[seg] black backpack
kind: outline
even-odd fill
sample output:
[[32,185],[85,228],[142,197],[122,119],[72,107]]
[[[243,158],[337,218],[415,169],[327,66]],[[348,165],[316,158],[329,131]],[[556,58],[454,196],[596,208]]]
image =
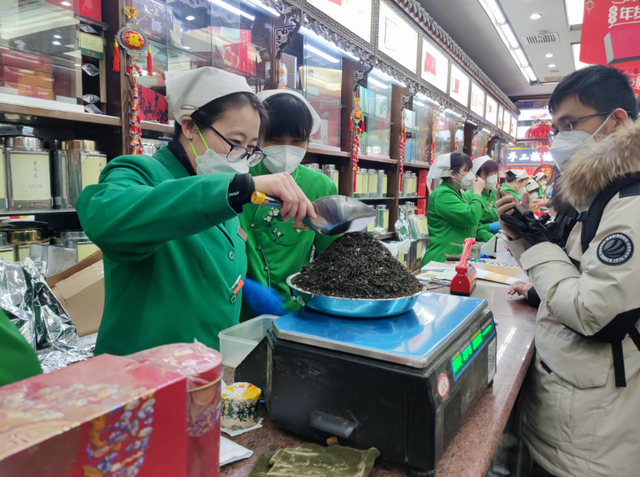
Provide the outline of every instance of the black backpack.
[[[584,338],[600,342],[610,343],[612,347],[615,378],[616,387],[626,387],[626,380],[624,364],[622,342],[628,334],[640,351],[640,334],[635,326],[640,318],[640,308],[621,313],[615,317],[610,322],[594,335],[586,336],[571,329]],[[581,241],[581,247],[584,254],[596,234],[605,208],[614,196],[619,192],[621,197],[640,196],[640,172],[627,174],[616,180],[598,194],[587,211],[580,213],[576,220],[582,222]]]

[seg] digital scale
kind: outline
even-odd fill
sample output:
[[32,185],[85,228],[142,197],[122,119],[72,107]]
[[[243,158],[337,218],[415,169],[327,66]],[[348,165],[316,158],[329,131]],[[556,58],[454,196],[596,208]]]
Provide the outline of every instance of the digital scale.
[[424,292],[410,311],[395,317],[379,319],[358,319],[340,318],[303,309],[275,320],[265,339],[236,369],[236,381],[250,382],[262,388],[271,419],[281,428],[322,443],[331,437],[338,437],[341,445],[360,449],[377,448],[384,459],[409,466],[414,475],[434,475],[437,463],[483,392],[491,384],[496,371],[496,330],[494,320],[485,300]]

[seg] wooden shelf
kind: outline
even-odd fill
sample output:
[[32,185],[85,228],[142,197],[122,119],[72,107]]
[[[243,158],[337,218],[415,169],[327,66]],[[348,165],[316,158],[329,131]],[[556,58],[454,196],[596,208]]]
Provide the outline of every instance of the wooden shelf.
[[399,197],[399,200],[413,200],[426,199],[426,197]]
[[[113,116],[101,115],[63,111],[27,106],[5,103],[0,103],[0,112],[4,117],[8,114],[14,114],[26,119],[30,116],[42,118],[49,118],[57,120],[63,120],[87,123],[98,124],[113,126],[120,126],[121,122],[120,118]],[[14,118],[3,117],[2,119],[8,121]]]
[[375,238],[379,240],[383,240],[388,239],[395,237],[395,233],[391,232],[392,233],[389,233],[381,235],[371,235]]
[[174,127],[170,125],[152,122],[150,121],[141,121],[141,130],[161,132],[168,134],[173,134],[174,130]]
[[337,157],[349,157],[351,153],[338,150],[331,150],[318,147],[314,147],[314,144],[310,144],[308,148],[307,152],[319,155],[323,155]]
[[389,159],[381,157],[376,157],[364,155],[360,155],[358,158],[359,161],[362,160],[366,161],[384,163],[393,164],[397,164],[399,160],[395,159]]
[[430,167],[430,165],[425,163],[409,163],[405,162],[404,165],[404,167],[409,167],[421,169],[429,169]]
[[74,209],[34,209],[32,210],[27,209],[23,210],[5,211],[0,211],[0,217],[14,216],[37,215],[60,214],[74,214],[78,212]]

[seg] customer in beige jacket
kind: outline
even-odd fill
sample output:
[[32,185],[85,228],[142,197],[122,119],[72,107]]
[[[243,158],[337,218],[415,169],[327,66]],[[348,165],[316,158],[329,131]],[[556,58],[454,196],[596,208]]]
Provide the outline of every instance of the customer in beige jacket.
[[[564,248],[549,240],[548,228],[530,220],[533,216],[514,214],[512,198],[503,198],[497,204],[501,218],[502,228],[512,240],[508,247],[531,279],[541,299],[535,330],[536,354],[522,390],[518,413],[520,434],[538,464],[556,477],[613,477],[640,476],[640,351],[628,335],[622,340],[624,384],[616,381],[611,344],[588,339],[612,323],[621,313],[640,309],[640,250],[635,250],[640,244],[640,186],[639,182],[620,190],[607,204],[595,235],[584,254],[581,245],[581,222],[574,226]],[[640,171],[640,124],[633,124],[638,115],[634,97],[625,75],[612,68],[595,66],[572,73],[558,85],[549,102],[556,137],[551,152],[562,173],[557,189],[580,212],[587,211],[597,195],[615,180],[626,174]]]

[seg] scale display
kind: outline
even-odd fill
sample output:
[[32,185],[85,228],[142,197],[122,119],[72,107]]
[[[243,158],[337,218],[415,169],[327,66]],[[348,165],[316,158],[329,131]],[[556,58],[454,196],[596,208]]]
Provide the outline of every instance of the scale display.
[[496,333],[493,318],[491,318],[478,330],[470,338],[462,347],[451,359],[452,368],[455,382],[459,378],[484,347],[493,337]]

